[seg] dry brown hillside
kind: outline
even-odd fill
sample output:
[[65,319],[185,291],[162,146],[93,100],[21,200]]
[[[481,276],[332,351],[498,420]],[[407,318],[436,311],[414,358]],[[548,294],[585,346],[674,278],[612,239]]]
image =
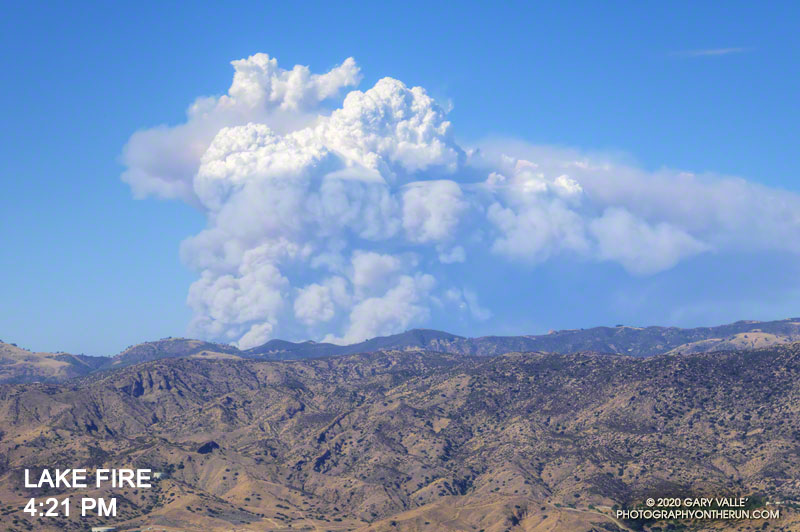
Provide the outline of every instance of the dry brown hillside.
[[58,353],[32,352],[12,344],[0,342],[0,382],[63,381],[72,378],[85,375],[95,370],[106,361],[106,358]]
[[[122,529],[153,525],[159,530],[310,530],[619,531],[633,525],[613,520],[611,506],[639,504],[648,496],[704,494],[759,495],[766,501],[800,500],[800,346],[794,344],[758,350],[637,358],[586,353],[567,355],[517,353],[485,359],[420,351],[398,351],[291,362],[240,360],[165,359],[93,375],[63,384],[0,385],[0,486],[0,519],[7,530],[84,530],[100,520],[32,519],[20,511],[28,497],[52,494],[22,489],[21,472],[24,467],[148,467],[166,474],[152,489],[118,491],[120,514],[113,522]],[[785,506],[782,520],[770,523],[770,530],[798,530],[793,511]],[[761,522],[728,522],[699,528],[752,529]],[[667,530],[666,522],[645,529]]]

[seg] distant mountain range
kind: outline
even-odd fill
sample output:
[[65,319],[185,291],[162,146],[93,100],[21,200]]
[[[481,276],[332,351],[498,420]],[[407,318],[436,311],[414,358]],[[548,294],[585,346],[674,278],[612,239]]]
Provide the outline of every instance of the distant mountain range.
[[774,321],[741,321],[721,326],[696,328],[615,326],[555,331],[544,335],[464,337],[436,330],[415,329],[399,334],[376,338],[350,345],[312,342],[293,342],[275,339],[252,349],[240,350],[230,345],[183,338],[170,338],[133,345],[113,357],[97,357],[59,353],[33,353],[11,344],[0,343],[0,382],[28,382],[35,381],[56,382],[98,371],[116,369],[164,358],[177,358],[285,360],[306,359],[390,350],[425,350],[451,354],[489,356],[513,352],[547,352],[564,354],[587,351],[645,357],[668,353],[692,353],[755,348],[800,341],[800,317]]

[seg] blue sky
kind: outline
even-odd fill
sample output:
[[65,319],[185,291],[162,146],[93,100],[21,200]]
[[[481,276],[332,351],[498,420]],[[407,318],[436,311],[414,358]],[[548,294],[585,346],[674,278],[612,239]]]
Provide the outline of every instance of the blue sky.
[[[3,126],[0,141],[0,299],[0,338],[34,349],[111,355],[140,340],[185,334],[194,312],[186,304],[188,290],[199,274],[180,260],[179,243],[208,226],[204,213],[180,200],[133,199],[129,186],[120,180],[123,147],[134,132],[162,124],[175,125],[186,121],[186,107],[198,97],[225,94],[233,73],[230,61],[264,51],[287,69],[298,63],[322,74],[352,55],[361,71],[360,90],[367,90],[385,75],[422,88],[449,111],[454,137],[463,148],[509,140],[566,148],[650,173],[665,168],[740,177],[792,198],[797,193],[800,43],[796,30],[799,8],[793,3],[576,3],[570,5],[382,3],[323,4],[185,3],[44,4],[10,3],[0,24]],[[708,325],[738,319],[774,319],[797,315],[797,254],[791,245],[757,247],[764,234],[746,235],[754,244],[726,245],[738,235],[730,231],[709,243],[690,231],[707,249],[654,272],[634,273],[617,262],[558,254],[544,260],[498,261],[495,255],[469,255],[465,263],[428,268],[443,291],[450,283],[474,292],[491,317],[478,319],[435,307],[411,320],[408,326],[429,326],[467,335],[545,332],[549,329],[615,324]],[[322,328],[308,330],[277,326],[277,335],[293,339],[330,333]]]

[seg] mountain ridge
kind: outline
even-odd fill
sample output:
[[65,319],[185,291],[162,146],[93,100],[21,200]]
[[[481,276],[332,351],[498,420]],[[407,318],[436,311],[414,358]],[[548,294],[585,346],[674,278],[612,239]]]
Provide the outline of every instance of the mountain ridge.
[[[412,329],[398,334],[373,338],[362,342],[346,345],[310,341],[296,342],[274,339],[260,346],[244,350],[221,344],[210,345],[243,358],[254,358],[266,360],[286,360],[345,355],[389,349],[423,349],[455,354],[486,356],[515,351],[543,351],[557,353],[589,351],[623,354],[639,357],[646,357],[673,351],[678,353],[683,346],[689,352],[703,352],[728,348],[761,347],[800,340],[800,318],[788,318],[783,320],[767,321],[741,320],[733,323],[709,327],[686,328],[655,326],[635,327],[620,325],[613,327],[602,326],[585,329],[568,329],[537,335],[467,337],[432,329]],[[757,344],[748,345],[749,333],[762,334]],[[737,340],[735,335],[748,335]],[[203,350],[195,350],[189,356]],[[124,352],[116,357],[124,358]]]
[[[45,381],[58,381],[98,371],[117,369],[159,359],[176,357],[273,360],[295,360],[348,355],[365,352],[418,349],[463,355],[492,356],[512,352],[539,352],[566,353],[589,351],[646,357],[667,353],[690,353],[755,348],[800,341],[800,317],[771,321],[741,320],[733,323],[709,327],[685,328],[656,326],[634,327],[623,325],[561,330],[539,335],[466,337],[431,329],[412,329],[398,334],[373,338],[359,343],[344,345],[313,341],[295,342],[273,339],[260,346],[244,350],[231,345],[178,337],[140,343],[129,347],[112,357],[91,357],[58,353],[27,353],[27,362],[23,364],[13,357],[2,358],[2,349],[9,352],[19,348],[0,342],[0,382]],[[53,365],[68,367],[62,371],[54,371]]]

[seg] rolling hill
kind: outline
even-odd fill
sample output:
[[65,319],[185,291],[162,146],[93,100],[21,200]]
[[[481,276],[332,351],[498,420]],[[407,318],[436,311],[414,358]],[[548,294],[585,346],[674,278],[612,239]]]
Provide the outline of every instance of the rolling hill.
[[108,362],[108,358],[62,353],[54,353],[32,352],[12,344],[0,342],[0,382],[57,382],[84,375],[96,370]]
[[[658,356],[643,358],[585,353],[565,354],[519,353],[482,357],[415,350],[388,351],[297,361],[166,358],[106,372],[95,373],[61,384],[8,384],[0,386],[0,497],[6,530],[82,530],[105,522],[122,530],[153,526],[161,530],[343,530],[608,531],[632,530],[639,524],[616,521],[610,507],[638,504],[647,496],[735,495],[756,496],[765,502],[800,499],[800,344],[790,344],[752,350]],[[118,491],[120,513],[116,519],[33,519],[19,511],[30,496],[57,496],[68,492],[21,489],[23,468],[62,467],[146,467],[165,473],[152,489]],[[743,530],[762,523],[724,521],[704,524],[702,530]],[[800,523],[790,507],[783,508],[783,516],[769,530],[795,530]],[[86,490],[86,494],[110,496],[110,492]]]

